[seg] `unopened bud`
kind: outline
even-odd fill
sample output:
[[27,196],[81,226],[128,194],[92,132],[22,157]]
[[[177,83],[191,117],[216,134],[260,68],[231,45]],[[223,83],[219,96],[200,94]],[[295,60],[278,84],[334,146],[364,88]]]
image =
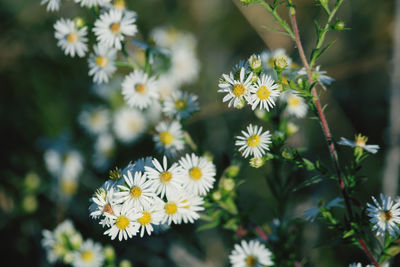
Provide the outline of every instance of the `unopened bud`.
[[110,262],[114,261],[115,257],[115,252],[114,248],[110,245],[108,245],[104,247],[103,251],[106,261]]
[[286,133],[289,137],[290,136],[294,134],[299,130],[299,127],[295,124],[291,122],[290,121],[287,125]]
[[285,148],[282,152],[282,157],[288,160],[292,160],[294,157],[292,153],[289,149]]
[[34,191],[38,188],[40,184],[40,180],[39,176],[35,173],[33,172],[31,172],[26,175],[24,182],[25,187],[29,190],[27,191]]
[[75,17],[73,21],[76,27],[79,29],[85,26],[85,20],[81,17]]
[[240,99],[238,104],[234,106],[236,109],[240,109],[244,108],[244,107],[246,103],[247,102],[243,99]]
[[259,158],[253,157],[255,158],[251,158],[249,162],[250,166],[254,168],[258,168],[262,167],[265,163],[265,159],[263,158]]
[[275,58],[274,62],[274,66],[277,71],[282,71],[288,66],[288,62],[286,57],[284,56],[279,56]]
[[35,212],[38,206],[38,202],[36,197],[33,195],[29,195],[25,197],[24,198],[22,204],[23,208],[27,213],[31,213]]
[[216,201],[217,201],[221,200],[222,196],[220,192],[219,191],[215,191],[212,195],[212,198]]
[[119,265],[119,267],[132,267],[132,266],[131,262],[125,259],[121,261]]
[[337,20],[332,26],[333,29],[337,31],[341,31],[345,30],[345,23],[341,20]]
[[240,170],[240,167],[236,165],[233,165],[229,166],[226,170],[226,175],[231,178],[233,178],[237,176]]
[[260,55],[253,54],[253,56],[252,54],[248,60],[249,65],[252,70],[256,71],[260,70],[260,69],[262,65],[262,64],[261,60]]
[[235,187],[235,181],[232,179],[224,179],[223,182],[223,188],[227,191],[232,191]]

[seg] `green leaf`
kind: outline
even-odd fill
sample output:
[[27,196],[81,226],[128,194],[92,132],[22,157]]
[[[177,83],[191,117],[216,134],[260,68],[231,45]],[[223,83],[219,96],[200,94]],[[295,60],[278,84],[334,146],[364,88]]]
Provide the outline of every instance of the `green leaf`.
[[213,218],[211,216],[204,214],[200,214],[200,219],[205,221],[209,221],[209,222],[213,221]]
[[236,205],[232,199],[233,198],[229,198],[222,202],[219,202],[219,205],[230,213],[234,215],[237,215],[238,213],[238,209],[237,211]]
[[312,177],[303,182],[299,185],[294,188],[293,191],[294,192],[295,192],[303,188],[319,183],[327,179],[328,178],[318,175],[313,177]]
[[271,31],[277,32],[282,34],[289,35],[286,31],[280,30],[271,26],[265,25],[264,25],[261,27]]
[[217,220],[200,226],[195,230],[198,232],[205,230],[211,229],[217,227],[219,224],[219,220]]
[[236,218],[234,218],[230,219],[226,224],[225,222],[224,228],[227,229],[231,230],[236,231],[238,227]]
[[345,239],[354,235],[355,233],[354,229],[350,229],[352,230],[346,231],[344,232],[343,237]]

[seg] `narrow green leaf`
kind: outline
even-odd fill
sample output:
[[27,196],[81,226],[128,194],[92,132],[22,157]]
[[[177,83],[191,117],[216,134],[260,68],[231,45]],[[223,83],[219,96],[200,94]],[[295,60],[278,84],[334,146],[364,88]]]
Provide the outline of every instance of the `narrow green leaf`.
[[288,33],[282,30],[280,30],[271,26],[265,25],[263,25],[262,28],[264,28],[268,30],[280,33],[285,35],[289,35]]
[[219,224],[219,220],[218,222],[217,220],[200,226],[195,230],[198,232],[205,230],[211,229],[217,227]]

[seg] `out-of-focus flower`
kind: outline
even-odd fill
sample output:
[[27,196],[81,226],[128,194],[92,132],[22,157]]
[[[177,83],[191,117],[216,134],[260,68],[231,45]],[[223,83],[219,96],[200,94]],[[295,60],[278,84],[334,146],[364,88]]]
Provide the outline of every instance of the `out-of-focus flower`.
[[229,257],[232,267],[236,267],[255,266],[259,267],[264,266],[268,266],[273,265],[272,256],[271,251],[258,241],[254,240],[249,241],[249,242],[242,240],[240,244],[235,244],[234,250],[231,253]]

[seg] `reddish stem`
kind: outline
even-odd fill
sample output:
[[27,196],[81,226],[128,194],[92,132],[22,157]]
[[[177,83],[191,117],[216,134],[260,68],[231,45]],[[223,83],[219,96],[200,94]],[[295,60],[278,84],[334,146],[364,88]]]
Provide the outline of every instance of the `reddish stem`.
[[[311,91],[313,97],[313,101],[317,110],[321,125],[326,141],[328,145],[331,158],[337,175],[339,180],[339,184],[346,206],[350,221],[353,221],[353,214],[349,196],[346,189],[345,185],[339,166],[339,161],[338,156],[332,137],[329,127],[328,123],[322,109],[320,101],[315,87],[314,85]],[[294,7],[290,7],[290,13],[291,21],[299,54],[303,64],[306,70],[308,78],[310,84],[313,84],[314,82],[311,69],[306,58],[302,45],[296,19]],[[362,239],[358,239],[359,243],[366,254],[373,264],[377,267],[379,267],[379,263],[376,261],[366,245],[365,241]]]

